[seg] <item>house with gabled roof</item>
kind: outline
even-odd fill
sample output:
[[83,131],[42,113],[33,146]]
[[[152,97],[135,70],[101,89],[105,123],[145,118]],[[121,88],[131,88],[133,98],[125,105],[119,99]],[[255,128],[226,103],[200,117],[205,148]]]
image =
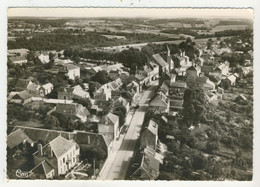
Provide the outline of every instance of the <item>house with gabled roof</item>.
[[30,141],[30,140],[35,143],[41,143],[43,147],[58,136],[61,136],[69,140],[73,139],[80,147],[80,153],[83,154],[88,154],[88,149],[86,148],[90,145],[97,146],[104,150],[108,156],[112,149],[112,143],[113,139],[105,135],[84,131],[76,131],[70,132],[53,130],[37,128],[20,126],[16,126],[12,129],[9,129],[12,127],[8,127],[8,131],[14,132],[19,129],[23,131],[29,138],[28,141]]
[[37,165],[31,170],[30,170],[29,174],[30,172],[30,179],[53,179],[53,178],[55,174],[54,168],[52,167],[50,163],[47,162],[49,161],[44,160]]
[[11,150],[11,149],[18,148],[19,150],[19,146],[22,147],[26,145],[28,143],[29,145],[30,143],[32,147],[34,143],[21,129],[18,129],[10,133],[7,137],[7,148]]
[[168,70],[168,65],[166,61],[164,60],[160,54],[155,54],[153,55],[152,56],[152,60],[159,65],[159,76],[162,76],[162,74],[167,72]]
[[116,97],[114,100],[112,106],[113,104],[113,108],[115,108],[121,106],[125,107],[127,113],[129,111],[130,105],[128,101],[124,98],[120,96],[121,97]]
[[106,115],[102,117],[98,123],[98,131],[99,133],[107,136],[113,139],[114,141],[119,135],[119,116],[115,115],[110,112]]
[[7,100],[9,101],[7,102],[13,103],[26,104],[32,101],[32,95],[26,90],[19,92],[11,92],[9,95]]
[[139,158],[138,168],[135,170],[131,176],[132,179],[141,180],[155,180],[159,175],[160,161],[154,157],[155,156],[145,149],[141,154],[140,152]]
[[52,112],[53,111],[55,111],[64,115],[65,117],[70,118],[75,121],[81,120],[79,121],[83,122],[86,122],[87,120],[87,118],[90,114],[87,108],[83,107],[81,104],[73,103],[58,103]]
[[34,164],[36,166],[40,163],[41,163],[45,160],[49,164],[50,168],[53,168],[56,176],[65,174],[76,165],[77,162],[79,162],[79,157],[80,149],[77,143],[73,140],[69,140],[61,136],[58,136],[43,147],[41,144],[38,144],[38,148],[36,152],[33,154]]
[[155,121],[151,119],[148,126],[141,135],[141,143],[140,147],[142,148],[149,147],[155,150],[156,150],[156,148],[158,140],[158,125]]

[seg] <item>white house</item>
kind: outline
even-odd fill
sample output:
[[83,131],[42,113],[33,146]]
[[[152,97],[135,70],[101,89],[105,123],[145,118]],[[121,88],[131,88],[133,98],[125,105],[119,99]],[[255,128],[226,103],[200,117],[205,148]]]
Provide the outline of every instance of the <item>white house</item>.
[[73,140],[66,140],[68,139],[61,137],[63,136],[58,136],[43,147],[42,146],[41,144],[38,144],[38,151],[36,151],[33,155],[34,161],[34,165],[36,166],[44,161],[48,162],[49,166],[54,169],[56,177],[60,175],[65,174],[76,165],[77,161],[78,163],[80,149],[77,143]]

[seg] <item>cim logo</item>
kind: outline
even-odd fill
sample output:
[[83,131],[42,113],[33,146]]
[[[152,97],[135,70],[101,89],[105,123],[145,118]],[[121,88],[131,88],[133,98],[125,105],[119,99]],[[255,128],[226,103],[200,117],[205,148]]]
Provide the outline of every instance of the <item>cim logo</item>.
[[33,173],[31,172],[23,172],[22,170],[18,169],[16,171],[16,176],[19,178],[29,178],[29,176]]

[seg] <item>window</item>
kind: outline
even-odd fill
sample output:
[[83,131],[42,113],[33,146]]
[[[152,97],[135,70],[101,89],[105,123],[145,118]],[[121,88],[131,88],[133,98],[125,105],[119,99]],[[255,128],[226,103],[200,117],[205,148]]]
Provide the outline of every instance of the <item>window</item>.
[[73,162],[75,162],[75,157],[73,157]]
[[63,163],[65,163],[65,158],[63,158]]

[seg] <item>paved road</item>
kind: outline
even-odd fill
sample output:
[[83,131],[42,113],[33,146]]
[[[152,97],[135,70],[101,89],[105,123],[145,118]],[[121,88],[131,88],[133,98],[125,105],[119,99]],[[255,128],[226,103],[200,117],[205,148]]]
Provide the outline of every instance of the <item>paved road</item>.
[[141,128],[144,120],[145,114],[147,109],[147,105],[149,101],[156,89],[156,86],[150,86],[143,94],[141,98],[139,103],[140,107],[134,114],[130,124],[127,132],[118,151],[111,156],[113,158],[108,158],[108,162],[103,170],[101,176],[97,179],[102,180],[121,180],[125,179],[128,167],[132,157],[133,156],[136,143],[137,140],[140,135]]

